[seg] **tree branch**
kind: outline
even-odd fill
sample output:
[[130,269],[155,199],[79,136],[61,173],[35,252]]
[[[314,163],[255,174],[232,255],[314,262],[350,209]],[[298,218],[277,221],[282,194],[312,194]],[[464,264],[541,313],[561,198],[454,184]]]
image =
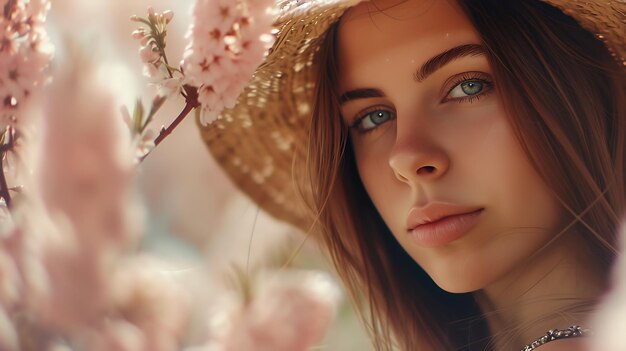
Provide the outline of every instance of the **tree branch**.
[[[185,93],[186,100],[186,104],[183,109],[173,122],[166,128],[162,128],[155,140],[154,139],[155,148],[167,137],[172,133],[174,129],[178,126],[193,109],[199,106],[198,93],[196,88],[188,85],[184,85],[183,89]],[[140,162],[144,160],[151,152],[152,150],[140,158]]]
[[13,148],[15,144],[15,139],[13,127],[9,127],[5,132],[8,137],[8,142],[4,144],[0,145],[0,197],[3,198],[8,208],[10,209],[12,205],[12,200],[10,194],[8,185],[6,179],[4,169],[4,162],[6,154]]

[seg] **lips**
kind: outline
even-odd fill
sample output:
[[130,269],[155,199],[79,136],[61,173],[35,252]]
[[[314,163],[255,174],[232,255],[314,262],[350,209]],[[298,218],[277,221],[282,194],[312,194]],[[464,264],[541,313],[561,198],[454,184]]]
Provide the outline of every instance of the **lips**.
[[412,208],[407,219],[407,226],[409,234],[416,240],[419,245],[429,247],[445,245],[460,238],[477,224],[484,210],[483,208],[457,205],[448,203],[441,203],[437,202],[421,207]]

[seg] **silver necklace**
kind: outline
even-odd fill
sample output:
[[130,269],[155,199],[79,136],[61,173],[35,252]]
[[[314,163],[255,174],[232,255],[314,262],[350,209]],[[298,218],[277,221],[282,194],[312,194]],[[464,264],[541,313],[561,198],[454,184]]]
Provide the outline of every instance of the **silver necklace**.
[[540,346],[549,342],[556,340],[577,337],[585,336],[590,334],[592,330],[584,329],[576,325],[574,325],[562,330],[557,329],[553,329],[549,330],[546,334],[529,344],[524,347],[521,351],[530,351],[534,350]]

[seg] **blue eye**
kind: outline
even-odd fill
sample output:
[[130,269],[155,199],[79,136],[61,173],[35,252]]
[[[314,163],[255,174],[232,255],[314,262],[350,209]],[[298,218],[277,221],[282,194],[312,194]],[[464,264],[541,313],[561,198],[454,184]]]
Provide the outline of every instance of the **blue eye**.
[[462,98],[477,95],[483,92],[484,88],[484,82],[476,79],[470,80],[462,82],[458,84],[449,92],[448,97],[451,98]]
[[453,83],[448,86],[453,87],[448,90],[447,95],[442,100],[443,103],[453,101],[461,103],[464,102],[473,102],[494,91],[494,85],[490,75],[483,72],[467,72],[455,77]]
[[390,120],[394,118],[394,112],[387,110],[377,109],[363,115],[363,116],[356,120],[353,126],[360,131],[369,131]]

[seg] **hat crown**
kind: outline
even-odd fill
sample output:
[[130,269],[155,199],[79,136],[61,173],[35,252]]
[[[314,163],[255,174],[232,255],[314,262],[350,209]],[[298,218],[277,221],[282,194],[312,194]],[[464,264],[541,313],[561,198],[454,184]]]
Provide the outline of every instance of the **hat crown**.
[[[205,127],[200,125],[201,134],[214,157],[240,189],[273,216],[307,230],[311,222],[302,198],[309,198],[313,191],[304,183],[305,145],[307,141],[309,121],[313,107],[312,103],[315,75],[315,54],[318,50],[328,28],[340,18],[346,9],[358,4],[362,0],[280,0],[276,2],[279,12],[274,25],[278,30],[274,45],[265,61],[261,64],[234,108],[225,110],[217,121]],[[578,21],[582,27],[593,33],[603,42],[617,62],[626,68],[626,3],[619,0],[543,0]]]

